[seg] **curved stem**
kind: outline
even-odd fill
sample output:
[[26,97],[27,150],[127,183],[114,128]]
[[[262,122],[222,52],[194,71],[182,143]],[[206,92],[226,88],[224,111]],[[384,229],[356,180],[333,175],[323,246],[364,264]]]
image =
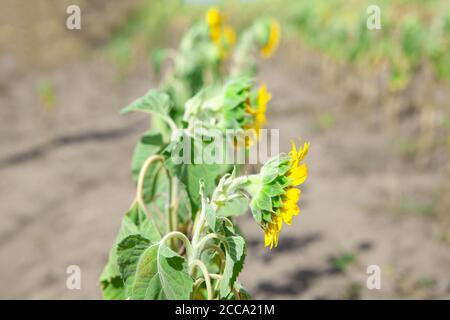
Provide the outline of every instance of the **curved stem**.
[[195,291],[195,288],[202,284],[205,280],[203,277],[199,277],[201,278],[196,279],[193,285]]
[[142,207],[146,215],[150,218],[152,217],[151,213],[149,213],[146,207],[143,197],[143,190],[145,179],[146,174],[151,164],[156,161],[162,161],[165,159],[160,155],[155,155],[150,157],[144,162],[144,163],[141,168],[138,179],[136,199],[141,207]]
[[171,198],[169,204],[170,202],[170,214],[171,226],[171,230],[176,231],[178,227],[178,216],[177,212],[178,206],[178,182],[176,177],[169,177],[170,181],[170,192]]
[[160,243],[163,243],[168,240],[174,238],[176,238],[182,241],[185,245],[186,249],[186,253],[187,257],[191,257],[193,251],[192,246],[188,238],[183,233],[176,231],[172,231],[164,236],[160,241]]
[[211,279],[208,271],[206,267],[203,262],[197,259],[193,259],[191,263],[191,275],[192,275],[195,269],[195,267],[197,267],[202,271],[205,283],[206,283],[207,295],[207,299],[212,301],[213,297],[213,296],[211,284]]
[[162,119],[167,123],[170,128],[172,133],[171,140],[176,136],[178,129],[177,125],[175,123],[171,118],[167,116],[163,116]]
[[228,245],[224,236],[223,236],[219,234],[215,233],[212,233],[208,234],[199,241],[198,244],[195,245],[195,250],[196,248],[197,252],[201,252],[201,251],[207,242],[208,241],[213,239],[217,239],[222,242],[223,242],[226,247]]
[[219,274],[209,274],[210,278],[216,280],[222,280],[223,276]]
[[226,257],[224,252],[223,251],[218,245],[214,244],[207,244],[209,245],[205,245],[203,249],[200,251],[200,255],[203,251],[210,250],[214,250],[220,256],[221,262],[221,269],[223,268]]
[[223,276],[219,274],[210,274],[211,279],[212,279],[216,280],[215,287],[214,286],[214,290],[216,293],[219,289],[219,286],[220,282],[223,278]]

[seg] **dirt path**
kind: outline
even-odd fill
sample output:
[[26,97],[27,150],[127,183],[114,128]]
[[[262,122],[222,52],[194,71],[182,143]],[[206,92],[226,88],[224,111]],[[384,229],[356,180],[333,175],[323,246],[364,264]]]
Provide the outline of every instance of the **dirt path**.
[[[255,298],[420,298],[450,298],[450,262],[449,247],[439,242],[437,226],[418,217],[392,214],[386,209],[393,188],[400,183],[425,188],[439,179],[431,174],[417,174],[402,168],[390,147],[389,136],[360,120],[362,111],[349,108],[350,94],[345,91],[345,84],[331,88],[323,82],[317,63],[295,63],[295,57],[281,56],[262,67],[261,76],[275,96],[268,117],[271,128],[281,128],[281,149],[289,150],[289,139],[299,136],[312,142],[309,158],[310,178],[303,193],[302,212],[291,227],[283,229],[278,250],[269,251],[262,248],[262,234],[249,217],[240,218],[240,224],[249,241],[248,258],[241,280]],[[32,75],[18,79],[10,92],[0,98],[2,123],[0,173],[0,211],[2,222],[0,226],[0,268],[1,279],[0,298],[54,298],[58,299],[99,298],[98,278],[119,225],[121,216],[128,207],[133,196],[133,187],[130,181],[129,163],[134,143],[148,123],[142,116],[119,117],[118,110],[125,104],[146,91],[149,85],[146,70],[120,82],[109,66],[94,61],[83,65],[62,70],[50,75],[56,86],[59,97],[64,97],[57,110],[54,132],[60,137],[55,147],[39,151],[43,126],[33,115],[38,114],[35,93],[36,79]],[[65,287],[66,267],[72,264],[80,265],[82,272],[82,289],[70,291]],[[366,266],[376,264],[382,268],[382,290],[366,290]],[[318,115],[326,110],[336,115],[335,125],[327,130],[320,130],[317,124]],[[342,270],[336,267],[336,258],[350,252],[355,260]]]

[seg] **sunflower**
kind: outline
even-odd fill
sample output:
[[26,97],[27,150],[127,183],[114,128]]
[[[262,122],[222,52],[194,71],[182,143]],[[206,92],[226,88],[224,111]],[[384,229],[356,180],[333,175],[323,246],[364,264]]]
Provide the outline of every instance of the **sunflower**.
[[251,129],[255,130],[257,137],[259,137],[261,128],[267,123],[266,114],[265,116],[268,102],[271,100],[272,96],[268,91],[265,85],[262,85],[258,90],[256,101],[256,109],[251,107],[248,101],[245,107],[246,113],[252,116],[252,121],[244,128],[248,130]]
[[260,53],[263,58],[268,58],[271,56],[278,46],[280,38],[281,28],[279,24],[275,19],[271,19],[269,22],[269,32],[266,43],[264,45],[261,49]]
[[222,15],[217,7],[210,7],[207,12],[205,19],[207,24],[209,28],[211,39],[214,43],[217,43],[220,39],[221,31],[221,27],[223,19]]
[[305,182],[307,175],[307,166],[302,162],[307,154],[309,147],[309,143],[304,143],[303,147],[298,150],[293,142],[292,149],[289,154],[282,154],[269,160],[262,168],[260,174],[248,177],[250,182],[247,188],[247,192],[251,195],[252,199],[250,205],[253,215],[263,230],[264,234],[264,245],[271,248],[278,246],[278,237],[284,223],[291,226],[293,217],[299,214],[300,210],[297,204],[300,198],[301,191],[296,187]]
[[224,18],[217,7],[212,7],[208,9],[206,14],[205,21],[209,28],[209,32],[211,40],[217,47],[219,50],[221,58],[225,58],[229,53],[231,49],[236,43],[236,34],[234,30],[231,26],[223,24]]

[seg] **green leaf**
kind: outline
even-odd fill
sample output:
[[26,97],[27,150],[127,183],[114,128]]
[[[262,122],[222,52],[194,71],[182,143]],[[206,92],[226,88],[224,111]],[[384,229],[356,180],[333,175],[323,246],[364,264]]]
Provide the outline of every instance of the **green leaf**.
[[231,288],[233,287],[238,275],[243,267],[245,256],[245,240],[240,236],[232,236],[227,238],[227,245],[225,266],[222,279],[220,283],[220,297],[224,298],[231,292]]
[[119,233],[119,238],[117,243],[129,235],[134,234],[139,234],[143,237],[149,240],[153,243],[158,242],[161,238],[161,236],[153,221],[148,218],[143,210],[139,204],[135,203],[130,209],[127,213],[123,220],[121,231]]
[[143,253],[140,259],[136,268],[136,273],[134,279],[132,291],[132,299],[146,299],[161,300],[166,299],[157,276],[158,271],[158,267],[157,256],[159,248],[159,243],[151,246],[147,249]]
[[123,281],[121,277],[116,277],[106,281],[106,280],[101,282],[102,293],[104,301],[105,300],[123,300],[126,298],[125,295],[125,289]]
[[279,196],[284,194],[284,190],[281,185],[277,182],[275,182],[268,185],[264,185],[264,186],[262,189],[262,191],[271,197]]
[[192,289],[193,281],[187,272],[187,266],[184,258],[180,256],[170,249],[164,244],[154,244],[143,252],[137,264],[135,276],[133,278],[132,293],[131,299],[144,299],[159,300],[163,299],[178,300],[189,300]]
[[213,207],[209,204],[206,204],[205,210],[206,218],[207,223],[212,230],[215,231],[216,225],[216,221],[217,217],[216,216],[216,212]]
[[225,216],[227,217],[232,216],[236,216],[244,214],[247,212],[249,204],[249,200],[243,197],[239,197],[227,202],[222,206],[218,208],[217,215],[220,216]]
[[[158,154],[161,150],[164,144],[161,134],[152,130],[148,130],[144,135],[139,141],[136,145],[134,151],[132,161],[132,170],[133,180],[137,183],[138,178],[141,168],[144,163],[150,156]],[[153,171],[157,164],[151,166],[147,172],[146,177],[150,177]]]
[[178,191],[178,207],[177,212],[180,224],[181,223],[186,223],[192,216],[191,204],[186,188],[183,184],[179,184]]
[[119,269],[125,284],[125,291],[126,297],[131,297],[133,293],[133,287],[136,270],[139,260],[143,252],[148,248],[150,244],[149,240],[139,235],[132,235],[127,237],[118,244],[117,249],[117,258]]
[[205,196],[210,197],[215,188],[217,178],[231,169],[231,166],[227,165],[205,164],[187,164],[173,165],[169,156],[166,165],[171,170],[171,174],[177,176],[180,181],[184,184],[191,203],[192,215],[196,214],[201,205],[200,188],[199,182],[201,178],[204,180],[205,188]]
[[253,199],[250,203],[250,208],[253,216],[257,223],[260,224],[262,223],[262,213],[258,206],[256,205],[254,200]]
[[170,111],[171,107],[171,102],[170,98],[168,94],[162,91],[155,89],[151,89],[147,94],[142,97],[135,100],[129,105],[123,109],[122,108],[121,114],[126,114],[132,112],[145,112],[155,114],[163,117],[167,117]]
[[134,235],[139,235],[153,243],[159,241],[161,237],[153,222],[148,219],[140,206],[136,202],[133,205],[125,215],[122,220],[121,228],[120,229],[115,242],[110,251],[108,261],[100,277],[100,279],[103,295],[105,299],[119,299],[125,296],[125,289],[121,272],[118,265],[117,246],[119,243],[129,236]]
[[261,209],[269,211],[272,211],[272,204],[271,197],[268,195],[263,191],[261,191],[255,200],[256,205]]

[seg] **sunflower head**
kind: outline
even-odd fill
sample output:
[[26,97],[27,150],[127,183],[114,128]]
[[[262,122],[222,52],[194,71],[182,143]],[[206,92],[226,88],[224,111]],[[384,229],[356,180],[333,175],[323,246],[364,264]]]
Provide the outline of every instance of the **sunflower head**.
[[247,102],[245,108],[245,112],[250,116],[250,120],[245,127],[246,130],[255,130],[256,138],[258,138],[260,134],[260,131],[267,122],[266,115],[267,104],[271,100],[272,96],[268,91],[265,85],[262,85],[258,90],[254,96]]
[[236,34],[234,30],[231,26],[227,25],[225,25],[221,30],[221,35],[220,52],[222,57],[224,58],[228,56],[231,50],[234,46],[236,43]]
[[212,7],[208,9],[206,14],[205,19],[206,22],[210,28],[216,27],[220,27],[220,26],[222,22],[223,18],[221,14],[219,9],[216,7]]
[[236,34],[233,28],[228,25],[224,25],[225,19],[217,7],[212,7],[208,9],[205,17],[205,21],[209,29],[209,33],[211,40],[216,46],[222,59],[228,56],[232,48],[236,42]]
[[257,38],[260,45],[260,53],[263,58],[268,58],[274,53],[278,46],[280,40],[281,30],[280,25],[275,19],[271,18],[269,19],[265,19],[260,21],[256,24]]
[[206,87],[198,93],[186,103],[185,109],[184,122],[194,125],[200,122],[216,129],[224,130],[232,129],[237,130],[241,130],[246,127],[252,118],[244,111],[249,100],[250,94],[250,89],[253,83],[253,79],[245,77],[238,77],[228,80],[223,87],[217,86]]
[[278,242],[278,235],[281,230],[283,222],[288,225],[292,225],[292,218],[297,215],[300,211],[297,204],[300,198],[300,189],[296,188],[306,180],[307,176],[307,166],[303,162],[309,148],[309,143],[305,143],[298,151],[294,143],[292,143],[292,149],[289,154],[281,154],[269,160],[262,168],[260,173],[249,178],[250,183],[247,189],[252,198],[250,205],[254,218],[264,231],[264,240],[265,246],[271,249],[277,246]]

